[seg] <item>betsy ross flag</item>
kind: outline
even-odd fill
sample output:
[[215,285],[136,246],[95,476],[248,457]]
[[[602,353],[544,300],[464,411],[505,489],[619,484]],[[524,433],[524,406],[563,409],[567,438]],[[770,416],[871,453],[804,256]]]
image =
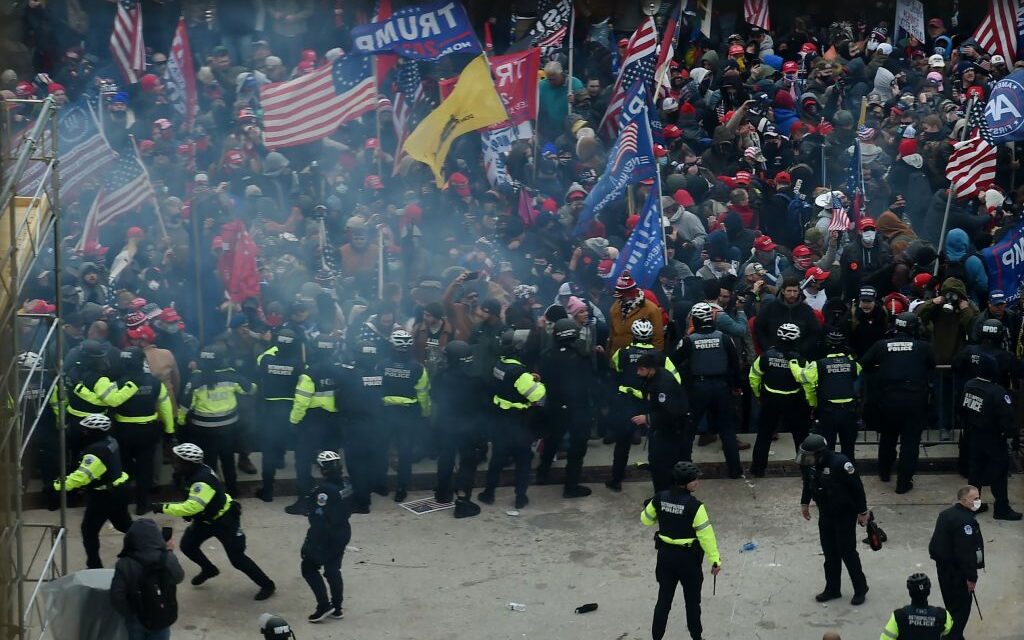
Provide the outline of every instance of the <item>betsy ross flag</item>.
[[[617,133],[619,120],[627,90],[639,81],[647,88],[652,80],[656,61],[658,39],[656,26],[653,18],[648,17],[638,28],[631,37],[627,46],[624,60],[610,98],[609,104],[600,125],[600,132],[612,139]],[[650,91],[644,92],[649,95]]]
[[178,22],[168,58],[167,65],[166,93],[169,101],[184,123],[186,129],[191,130],[198,111],[198,101],[194,66],[185,21],[182,17]]
[[759,27],[766,31],[770,29],[768,0],[744,0],[743,4],[745,20],[750,25]]
[[121,154],[111,169],[104,174],[104,184],[98,193],[84,224],[83,234],[78,249],[92,242],[98,243],[99,228],[121,215],[137,208],[155,196],[147,173],[133,152]]
[[983,189],[987,188],[995,178],[997,161],[997,149],[993,142],[992,136],[984,116],[982,104],[975,98],[968,109],[967,124],[972,132],[970,139],[956,143],[947,165],[945,176],[949,180],[957,198],[973,198]]
[[973,34],[974,38],[980,46],[990,54],[1003,55],[1008,64],[1015,59],[1018,47],[1018,14],[1021,8],[1019,0],[989,0],[989,8],[986,16]]
[[260,90],[260,102],[264,111],[264,144],[271,150],[315,141],[330,135],[336,128],[373,110],[377,100],[377,90],[372,67],[373,62],[371,56],[347,55],[338,58],[331,64],[325,65],[308,74],[288,81],[264,85]]
[[140,5],[134,0],[119,0],[116,13],[110,41],[110,49],[116,64],[129,84],[137,83],[145,71],[145,49],[143,41],[142,15]]
[[395,130],[397,142],[397,149],[394,155],[394,172],[397,172],[400,162],[405,156],[403,145],[407,136],[413,131],[418,121],[416,117],[418,107],[424,99],[424,89],[418,61],[403,59],[398,66],[396,83],[397,87],[393,108],[393,123]]

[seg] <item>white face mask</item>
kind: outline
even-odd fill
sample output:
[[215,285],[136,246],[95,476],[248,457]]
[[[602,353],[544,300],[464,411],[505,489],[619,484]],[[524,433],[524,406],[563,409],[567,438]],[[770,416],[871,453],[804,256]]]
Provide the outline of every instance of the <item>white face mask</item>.
[[974,510],[975,512],[979,510],[982,504],[982,502],[980,498],[973,500],[971,508],[973,512]]
[[879,44],[878,42],[872,39],[869,39],[866,45],[868,50],[869,51],[873,52],[874,51],[878,48]]
[[873,246],[876,236],[876,230],[867,230],[862,233],[862,238],[864,245],[868,247]]

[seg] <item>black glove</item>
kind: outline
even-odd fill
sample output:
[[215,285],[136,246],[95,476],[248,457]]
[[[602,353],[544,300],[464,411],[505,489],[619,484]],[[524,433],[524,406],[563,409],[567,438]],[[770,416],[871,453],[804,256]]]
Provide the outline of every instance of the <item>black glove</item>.
[[150,504],[150,510],[154,513],[163,513],[164,508],[164,504],[159,502],[155,502]]

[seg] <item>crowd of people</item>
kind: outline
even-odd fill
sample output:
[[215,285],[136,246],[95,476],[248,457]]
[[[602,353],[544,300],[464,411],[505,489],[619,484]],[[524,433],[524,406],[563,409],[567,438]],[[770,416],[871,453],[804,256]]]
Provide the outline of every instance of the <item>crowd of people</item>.
[[[37,265],[23,296],[19,364],[45,384],[57,358],[36,315],[61,311],[66,383],[49,401],[64,404],[70,461],[95,451],[64,486],[85,486],[97,471],[123,493],[123,506],[91,491],[82,531],[91,567],[101,566],[96,535],[106,518],[127,531],[128,507],[192,516],[214,496],[231,523],[209,524],[202,540],[237,528],[238,473],[260,475],[259,499],[274,501],[276,475],[292,449],[299,495],[287,513],[314,514],[312,469],[321,452],[343,451],[351,511],[368,514],[374,494],[406,500],[414,461],[437,458],[436,499],[464,518],[495,502],[501,470],[514,463],[514,507],[526,508],[530,482],[551,483],[553,459],[565,451],[564,498],[583,498],[593,491],[579,480],[589,440],[615,445],[608,490],[621,491],[631,447],[647,436],[655,494],[674,488],[674,467],[698,446],[720,446],[729,478],[766,475],[771,441],[791,432],[796,454],[810,433],[820,435],[852,465],[860,432],[879,432],[879,478],[911,492],[923,430],[936,425],[948,441],[960,427],[961,472],[992,493],[994,518],[1021,519],[1008,503],[1009,446],[1019,444],[1024,317],[1021,291],[991,290],[980,252],[1020,222],[1023,198],[1013,148],[1001,147],[995,180],[969,199],[949,197],[944,166],[966,123],[968,100],[984,101],[994,82],[1024,64],[993,55],[969,36],[974,25],[930,16],[924,42],[896,31],[884,17],[838,12],[831,24],[795,14],[771,31],[743,24],[736,7],[720,9],[710,34],[679,41],[666,87],[650,111],[663,125],[655,148],[660,180],[641,183],[574,233],[612,144],[599,130],[629,37],[642,18],[639,3],[609,18],[578,16],[570,65],[567,45],[542,61],[535,137],[515,143],[504,159],[509,180],[491,184],[482,164],[479,136],[466,134],[450,148],[442,190],[428,168],[401,153],[395,116],[396,77],[382,77],[375,110],[315,143],[273,150],[263,144],[260,87],[308,73],[350,49],[349,29],[372,18],[373,8],[308,0],[234,1],[185,6],[198,85],[198,116],[188,128],[165,94],[173,3],[143,3],[148,68],[136,84],[123,84],[106,50],[114,4],[94,1],[84,22],[75,3],[29,3],[7,22],[23,52],[0,77],[0,99],[54,97],[59,107],[84,100],[92,105],[114,152],[140,154],[157,198],[103,225],[96,240],[80,242],[96,187],[61,205],[59,291],[53,265]],[[648,193],[660,184],[666,263],[647,289],[614,268]],[[219,257],[248,237],[258,250],[258,294],[233,302]],[[469,5],[475,26],[488,24],[497,54],[525,30],[537,7]],[[150,503],[162,440],[195,469],[176,469],[175,482],[199,491],[190,507]],[[47,413],[33,443],[48,502],[56,508],[60,488],[55,415]],[[438,79],[455,76],[465,55],[419,64],[426,107],[439,102]],[[244,540],[228,556],[270,596],[274,583],[244,555]],[[32,103],[6,102],[12,126],[23,131],[41,115]],[[217,574],[192,537],[181,548],[202,567],[201,582]],[[741,465],[739,433],[756,433],[750,466]],[[318,592],[318,619],[341,609],[338,601]],[[117,465],[95,454],[97,443],[118,449]],[[483,491],[474,496],[476,470],[487,462]],[[663,3],[655,19],[662,27],[674,3]],[[855,181],[847,181],[856,148],[861,157]],[[849,229],[832,224],[836,215],[850,215]],[[964,392],[978,378],[985,392]]]

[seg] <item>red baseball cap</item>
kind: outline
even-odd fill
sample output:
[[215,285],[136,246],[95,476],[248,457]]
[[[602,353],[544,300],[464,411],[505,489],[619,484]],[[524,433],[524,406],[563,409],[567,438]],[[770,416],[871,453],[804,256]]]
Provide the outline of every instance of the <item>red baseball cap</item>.
[[130,238],[137,237],[139,238],[144,237],[145,234],[141,228],[137,226],[133,226],[128,229],[126,233],[126,238]]
[[663,127],[662,132],[665,138],[670,140],[672,139],[676,139],[682,136],[682,131],[677,125],[673,124],[668,124]]
[[750,185],[752,177],[750,172],[746,171],[738,171],[735,177],[736,184],[743,185]]
[[655,157],[664,157],[668,155],[667,149],[663,146],[659,144],[654,144],[654,153]]
[[802,45],[800,52],[805,53],[817,53],[817,46],[811,42],[807,42]]
[[812,250],[804,244],[800,244],[795,247],[792,252],[792,256],[795,258],[804,257],[812,255]]
[[363,147],[368,150],[377,149],[379,148],[379,139],[372,137],[367,139]]
[[371,189],[378,190],[383,190],[384,186],[380,176],[371,174],[367,176],[364,180],[364,187]]
[[673,198],[676,203],[684,207],[690,207],[694,205],[695,201],[691,194],[686,189],[679,189],[674,193]]
[[872,217],[866,216],[857,221],[857,230],[862,231],[869,229],[878,229],[875,221]]
[[781,171],[776,174],[775,179],[776,184],[784,183],[785,184],[791,184],[792,180],[791,175],[787,172]]
[[728,51],[728,55],[732,56],[733,55],[743,55],[745,50],[743,46],[738,44],[734,44],[729,46]]
[[778,246],[773,241],[771,237],[766,235],[762,235],[754,240],[754,246],[756,250],[765,252],[772,251]]
[[798,64],[794,61],[786,61],[782,67],[782,73],[797,73],[799,69]]
[[816,282],[821,282],[828,279],[830,272],[824,270],[816,266],[814,266],[806,270],[805,274],[805,278],[813,278]]

